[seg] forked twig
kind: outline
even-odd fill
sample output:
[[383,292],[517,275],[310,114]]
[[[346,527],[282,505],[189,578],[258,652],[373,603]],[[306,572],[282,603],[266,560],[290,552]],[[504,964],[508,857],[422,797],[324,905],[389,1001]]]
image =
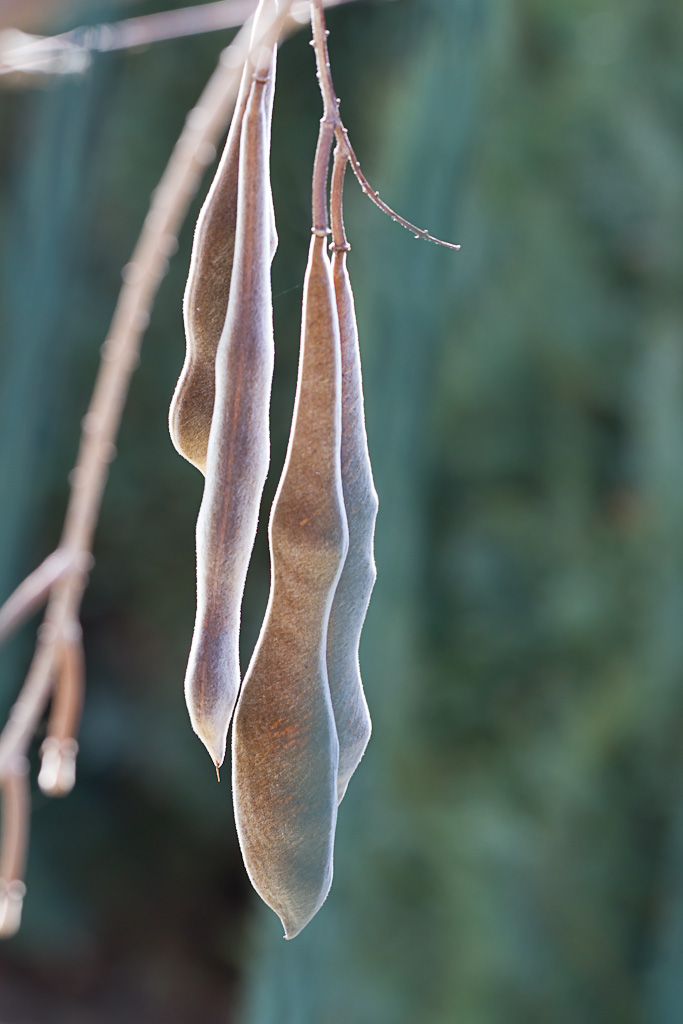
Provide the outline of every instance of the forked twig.
[[24,621],[46,601],[53,586],[73,568],[73,557],[65,550],[59,549],[47,557],[29,576],[24,579],[0,608],[0,644],[21,625]]
[[427,229],[421,229],[401,216],[380,198],[378,191],[372,189],[360,166],[358,159],[348,137],[348,132],[339,114],[340,102],[335,93],[330,67],[327,40],[329,34],[325,22],[323,0],[311,0],[311,18],[313,33],[312,45],[315,51],[318,76],[324,100],[325,109],[324,120],[332,120],[338,144],[344,149],[354,173],[360,184],[362,190],[376,206],[415,236],[453,250],[460,250],[460,245],[441,240],[431,235]]

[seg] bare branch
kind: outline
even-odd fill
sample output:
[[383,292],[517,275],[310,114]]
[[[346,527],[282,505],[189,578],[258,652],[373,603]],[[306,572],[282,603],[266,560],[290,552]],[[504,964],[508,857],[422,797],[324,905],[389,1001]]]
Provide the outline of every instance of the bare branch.
[[460,250],[460,245],[441,240],[431,235],[428,230],[419,228],[401,216],[380,198],[379,192],[373,190],[362,171],[357,157],[349,140],[347,131],[339,114],[339,102],[334,89],[329,60],[327,44],[328,32],[325,25],[323,0],[311,0],[313,36],[312,44],[315,50],[318,73],[326,111],[325,117],[334,118],[335,134],[339,145],[345,150],[354,173],[360,184],[363,191],[376,206],[415,236],[453,250]]
[[82,638],[82,629],[78,623],[72,634],[64,639],[51,711],[47,729],[47,738],[62,743],[74,738],[77,732],[82,709],[85,673],[85,667]]
[[[78,28],[53,36],[36,36],[10,29],[0,34],[0,76],[12,76],[13,80],[20,76],[70,74],[80,74],[90,65],[92,52],[111,52],[143,47],[158,42],[238,27],[254,14],[258,0],[215,0],[213,2],[131,18],[117,22]],[[297,24],[303,24],[308,20],[307,0],[296,0],[292,5],[292,16]],[[335,7],[355,0],[324,0],[325,7]]]

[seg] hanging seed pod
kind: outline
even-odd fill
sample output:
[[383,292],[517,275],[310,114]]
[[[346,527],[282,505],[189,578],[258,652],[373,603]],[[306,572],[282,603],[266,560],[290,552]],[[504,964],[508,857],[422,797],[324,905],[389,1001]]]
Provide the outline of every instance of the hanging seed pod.
[[340,464],[341,424],[341,375],[339,330],[330,265],[325,249],[325,237],[312,236],[304,288],[301,352],[293,422],[285,465],[272,510],[269,527],[272,585],[265,620],[239,699],[233,727],[233,790],[237,829],[247,871],[256,890],[282,920],[287,939],[297,935],[322,905],[331,884],[334,829],[336,824],[338,745],[326,669],[326,637],[330,608],[348,546],[348,533],[342,495]]
[[239,643],[240,608],[248,564],[256,532],[260,501],[269,463],[269,407],[274,355],[270,271],[271,213],[268,135],[269,112],[265,77],[254,77],[243,121],[240,151],[235,253],[227,315],[216,354],[216,398],[208,444],[205,487],[197,524],[197,615],[185,682],[185,693],[192,724],[217,766],[223,762],[228,726],[240,684]]
[[361,681],[358,654],[360,636],[376,575],[373,549],[374,531],[378,502],[373,480],[366,435],[359,345],[353,295],[346,264],[347,254],[345,250],[334,250],[332,258],[332,270],[340,328],[342,368],[342,422],[341,467],[343,494],[349,528],[349,549],[335,593],[329,620],[327,646],[327,669],[339,743],[338,800],[342,799],[350,778],[361,759],[370,737],[371,721]]
[[[240,140],[254,69],[253,63],[249,60],[245,67],[238,97],[222,158],[197,222],[183,308],[186,339],[186,358],[170,405],[169,428],[173,443],[179,453],[205,474],[208,441],[215,399],[215,368],[216,352],[226,318],[234,261],[237,218]],[[267,143],[269,150],[275,75],[276,53],[274,49],[265,92]],[[270,200],[270,247],[271,261],[277,247],[277,238],[271,195]],[[262,2],[254,22],[254,34],[257,28]]]

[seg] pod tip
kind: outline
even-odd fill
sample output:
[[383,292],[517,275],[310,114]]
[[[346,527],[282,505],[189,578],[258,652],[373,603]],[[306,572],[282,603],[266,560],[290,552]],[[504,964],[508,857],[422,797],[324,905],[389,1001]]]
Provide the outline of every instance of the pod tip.
[[194,720],[191,720],[194,730],[206,749],[216,770],[217,774],[225,759],[226,745],[225,735],[218,734],[217,730],[204,728],[202,723],[198,723]]
[[277,913],[284,928],[284,940],[291,940],[298,936],[314,916],[315,913],[303,919],[295,917],[285,917]]

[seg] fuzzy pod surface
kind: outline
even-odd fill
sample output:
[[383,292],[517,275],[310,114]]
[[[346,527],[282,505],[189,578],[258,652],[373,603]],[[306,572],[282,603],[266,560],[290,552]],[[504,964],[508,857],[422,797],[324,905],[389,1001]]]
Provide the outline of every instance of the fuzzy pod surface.
[[332,270],[340,329],[342,364],[342,422],[341,463],[342,485],[349,532],[349,548],[335,593],[329,620],[327,644],[327,665],[330,690],[339,742],[338,799],[342,800],[351,776],[360,762],[371,734],[371,720],[361,680],[358,653],[360,637],[376,575],[374,556],[374,533],[378,502],[374,485],[366,435],[360,354],[354,302],[347,266],[346,251],[333,251]]
[[274,357],[270,268],[271,258],[271,200],[269,166],[268,99],[263,78],[253,79],[243,121],[240,148],[236,241],[227,315],[216,353],[216,394],[207,452],[205,487],[197,523],[197,614],[185,682],[185,695],[194,731],[199,735],[217,766],[223,762],[228,728],[240,684],[239,645],[240,611],[245,580],[256,531],[261,497],[269,462],[269,410]]
[[[186,341],[186,356],[169,410],[169,430],[176,451],[206,474],[207,449],[216,393],[216,354],[226,319],[234,264],[238,210],[238,193],[240,150],[243,124],[255,67],[247,61],[242,77],[240,89],[222,157],[196,224],[189,272],[183,302],[183,313]],[[268,146],[269,148],[277,53],[274,48],[265,91],[265,102]],[[278,247],[271,194],[270,201],[270,260]]]
[[294,414],[287,455],[270,518],[271,588],[265,620],[238,702],[233,727],[233,793],[238,836],[249,877],[260,896],[281,917],[287,939],[297,935],[320,908],[330,888],[337,809],[338,741],[329,689],[326,660],[327,628],[331,605],[349,543],[341,480],[341,365],[339,328],[330,263],[325,250],[325,237],[312,236],[304,288],[301,348]]

